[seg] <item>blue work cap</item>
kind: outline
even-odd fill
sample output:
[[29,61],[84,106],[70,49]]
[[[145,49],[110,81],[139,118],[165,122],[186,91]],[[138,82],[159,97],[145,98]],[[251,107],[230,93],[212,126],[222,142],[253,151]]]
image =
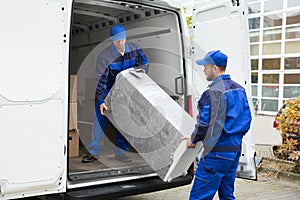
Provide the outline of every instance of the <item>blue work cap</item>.
[[207,53],[203,59],[196,60],[196,63],[199,65],[204,65],[211,64],[222,67],[226,67],[227,65],[227,61],[228,57],[223,53],[219,50],[215,50]]
[[126,33],[125,29],[122,25],[118,24],[116,26],[115,24],[112,28],[111,26],[110,33],[110,35],[112,39],[112,41],[116,41],[126,39]]

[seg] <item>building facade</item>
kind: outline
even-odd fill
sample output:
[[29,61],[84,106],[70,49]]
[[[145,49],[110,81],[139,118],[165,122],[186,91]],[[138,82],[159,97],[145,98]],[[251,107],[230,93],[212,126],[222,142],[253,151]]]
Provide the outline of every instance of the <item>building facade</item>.
[[[263,145],[273,145],[281,143],[281,137],[278,131],[273,128],[273,122],[277,112],[283,104],[285,100],[300,96],[300,0],[248,0],[250,48],[251,56],[252,98],[255,110],[255,114],[253,122],[254,136],[254,141],[256,146]],[[269,153],[263,153],[258,151],[258,153],[265,154]]]
[[248,0],[249,18],[249,28],[251,56],[252,96],[257,114],[272,115],[274,116],[285,100],[300,96],[300,0]]

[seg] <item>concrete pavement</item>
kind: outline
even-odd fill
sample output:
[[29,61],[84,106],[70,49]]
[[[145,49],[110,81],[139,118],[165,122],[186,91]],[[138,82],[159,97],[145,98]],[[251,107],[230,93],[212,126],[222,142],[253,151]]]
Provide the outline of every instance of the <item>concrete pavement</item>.
[[[287,179],[277,179],[276,174],[272,173],[260,173],[257,181],[253,181],[241,179],[236,179],[235,188],[235,196],[237,200],[251,200],[272,199],[279,200],[283,199],[294,200],[300,200],[300,181],[294,181]],[[119,198],[116,200],[178,200],[183,200],[188,199],[191,185],[181,187],[168,190],[133,196],[127,197]],[[217,194],[214,199],[214,200],[218,199]]]

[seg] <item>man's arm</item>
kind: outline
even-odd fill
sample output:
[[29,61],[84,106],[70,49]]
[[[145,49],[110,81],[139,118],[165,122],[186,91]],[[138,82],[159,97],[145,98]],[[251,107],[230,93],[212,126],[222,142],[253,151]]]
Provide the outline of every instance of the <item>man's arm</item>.
[[97,59],[96,68],[96,77],[98,80],[97,86],[96,89],[96,100],[100,105],[100,111],[102,115],[104,114],[104,110],[107,110],[107,108],[105,104],[104,105],[104,100],[106,96],[105,92],[106,88],[106,79],[109,71],[107,61],[103,56],[103,53],[100,53]]
[[142,68],[145,72],[146,73],[148,72],[149,66],[149,62],[142,49],[139,45],[137,45],[138,57],[137,55],[136,62],[136,68]]
[[98,81],[98,82],[96,90],[96,100],[100,105],[105,102],[104,101],[104,100],[106,96],[105,93],[106,87],[105,83],[106,85],[106,78],[108,74],[108,68],[107,68],[100,77]]
[[197,122],[195,126],[195,128],[191,136],[191,141],[194,145],[195,144],[200,141],[202,141],[205,137],[206,136],[209,125],[210,119],[210,98],[208,90],[202,94],[202,95],[199,101],[198,102],[198,106],[197,106],[199,113],[197,116]]

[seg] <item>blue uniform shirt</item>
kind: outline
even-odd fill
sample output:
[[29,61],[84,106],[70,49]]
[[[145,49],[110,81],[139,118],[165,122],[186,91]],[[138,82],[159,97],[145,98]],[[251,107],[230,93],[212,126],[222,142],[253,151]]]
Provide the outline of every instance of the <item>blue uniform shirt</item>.
[[250,109],[244,88],[235,82],[231,80],[230,75],[226,74],[227,75],[222,75],[215,78],[209,87],[209,89],[204,92],[198,102],[198,108],[199,114],[197,117],[197,123],[191,138],[192,143],[196,144],[197,142],[202,141],[206,151],[239,151],[241,148],[242,138],[247,131],[249,130],[252,118]]
[[126,42],[125,47],[125,52],[123,56],[119,53],[113,45],[110,46],[100,53],[97,59],[96,75],[99,79],[96,90],[96,101],[100,104],[104,103],[104,99],[112,87],[115,81],[117,74],[122,71],[131,68],[143,68],[147,73],[149,65],[148,60],[144,54],[144,53],[140,46],[134,43]]

